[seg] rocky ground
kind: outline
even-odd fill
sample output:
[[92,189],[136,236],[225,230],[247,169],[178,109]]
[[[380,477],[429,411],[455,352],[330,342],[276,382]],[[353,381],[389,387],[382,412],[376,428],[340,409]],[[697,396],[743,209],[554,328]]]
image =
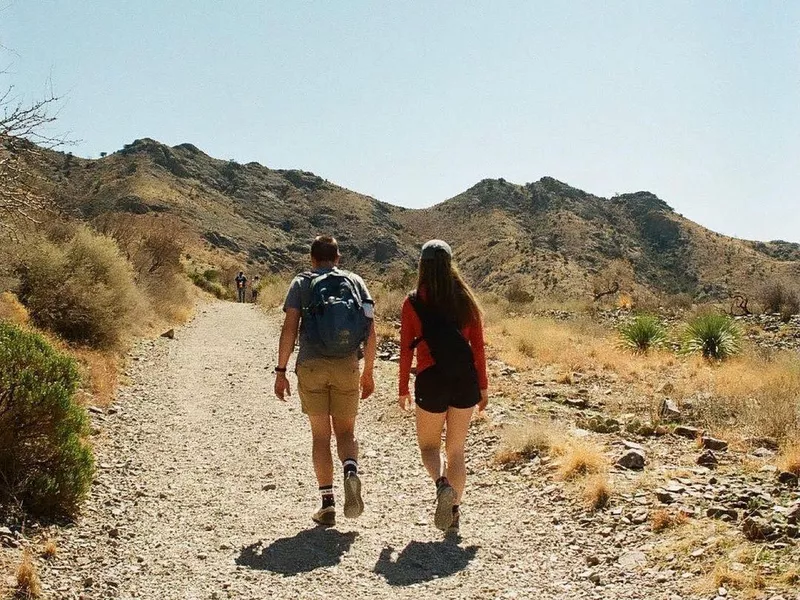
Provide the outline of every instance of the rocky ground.
[[[517,373],[498,362],[491,365],[495,392],[485,420],[475,420],[468,447],[469,480],[460,540],[445,540],[432,525],[433,491],[420,463],[414,439],[413,419],[396,408],[396,367],[389,347],[378,366],[376,395],[364,403],[359,425],[367,511],[357,522],[342,519],[334,529],[315,529],[309,517],[318,500],[309,456],[310,436],[295,395],[287,405],[275,400],[270,390],[280,321],[248,305],[217,303],[202,308],[190,324],[176,330],[175,338],[141,342],[131,354],[125,385],[108,411],[93,411],[98,463],[97,480],[82,517],[71,527],[25,530],[33,539],[54,538],[59,550],[54,560],[37,559],[46,597],[59,599],[404,598],[664,599],[738,597],[732,585],[702,591],[695,583],[727,549],[716,542],[733,536],[778,565],[799,558],[796,545],[798,492],[797,480],[780,481],[771,464],[770,441],[754,441],[748,449],[711,449],[718,464],[697,465],[703,450],[677,432],[648,431],[630,419],[607,420],[595,390],[538,379],[538,373]],[[505,426],[531,416],[553,420],[575,437],[600,445],[613,462],[627,454],[642,454],[643,470],[614,466],[611,475],[617,490],[606,510],[591,513],[568,484],[554,480],[549,456],[539,456],[519,464],[500,466],[494,460]],[[662,508],[690,515],[685,535],[653,532],[652,516]],[[16,528],[0,530],[0,542],[15,551],[29,543]],[[760,590],[766,598],[800,599],[800,592],[790,587]],[[755,465],[746,473],[738,466],[745,457]]]

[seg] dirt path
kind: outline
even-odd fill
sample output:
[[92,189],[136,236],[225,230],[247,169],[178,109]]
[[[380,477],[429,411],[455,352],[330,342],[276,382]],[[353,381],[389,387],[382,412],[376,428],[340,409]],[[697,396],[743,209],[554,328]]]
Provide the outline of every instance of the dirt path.
[[[636,564],[642,556],[608,532],[594,532],[563,499],[559,486],[543,481],[533,487],[520,475],[497,470],[490,463],[496,437],[488,424],[476,424],[470,442],[470,478],[460,543],[445,542],[432,525],[433,489],[424,474],[415,448],[412,419],[395,408],[396,365],[380,363],[376,396],[365,403],[359,427],[367,511],[357,522],[341,518],[337,529],[314,529],[309,517],[318,500],[310,460],[310,435],[296,398],[286,405],[271,395],[279,321],[246,304],[215,303],[207,306],[172,339],[141,343],[132,354],[126,385],[108,415],[99,415],[98,478],[82,520],[59,534],[60,555],[42,573],[49,598],[145,598],[149,599],[274,598],[681,598],[679,577],[656,584],[657,573]],[[599,561],[600,586],[591,582],[586,561]]]

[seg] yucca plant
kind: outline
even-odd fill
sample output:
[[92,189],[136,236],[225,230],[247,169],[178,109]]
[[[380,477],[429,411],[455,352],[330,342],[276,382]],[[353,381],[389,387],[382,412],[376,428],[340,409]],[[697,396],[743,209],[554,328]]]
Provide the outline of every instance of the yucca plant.
[[621,339],[620,341],[622,346],[637,352],[645,353],[652,348],[657,348],[663,346],[667,341],[667,334],[665,328],[657,317],[646,315],[639,315],[630,321],[622,325],[619,330]]
[[707,359],[723,360],[740,352],[740,342],[741,334],[733,319],[724,314],[706,313],[693,318],[686,326],[683,343],[683,351],[687,353],[699,353]]

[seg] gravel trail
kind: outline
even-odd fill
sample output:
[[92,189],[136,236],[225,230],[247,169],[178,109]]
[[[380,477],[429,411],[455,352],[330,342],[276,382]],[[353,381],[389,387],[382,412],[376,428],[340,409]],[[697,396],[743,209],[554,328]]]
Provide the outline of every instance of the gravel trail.
[[[377,393],[363,404],[358,428],[366,510],[360,520],[348,521],[340,514],[336,529],[315,529],[309,517],[318,501],[310,458],[310,435],[294,389],[290,403],[277,402],[271,390],[281,316],[267,315],[252,306],[218,302],[202,307],[193,321],[176,331],[176,338],[142,342],[131,353],[126,381],[108,414],[96,415],[98,476],[82,519],[58,534],[59,556],[42,573],[48,598],[242,599],[261,598],[604,598],[682,599],[678,580],[666,581],[640,562],[643,555],[621,556],[635,548],[615,548],[613,533],[595,531],[564,498],[561,486],[494,469],[490,460],[498,438],[490,422],[474,424],[468,454],[470,475],[462,520],[462,541],[445,541],[432,524],[433,492],[417,456],[412,418],[396,409],[396,364],[382,361],[377,367]],[[600,585],[586,571],[597,560]],[[337,473],[337,497],[342,505],[341,483]]]

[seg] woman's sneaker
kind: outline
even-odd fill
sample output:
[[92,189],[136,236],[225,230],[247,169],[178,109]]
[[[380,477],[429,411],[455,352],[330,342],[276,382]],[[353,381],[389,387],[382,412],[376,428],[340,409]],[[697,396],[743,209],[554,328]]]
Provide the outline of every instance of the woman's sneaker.
[[446,531],[446,535],[449,537],[458,537],[460,532],[459,529],[460,511],[453,512],[453,517],[452,522],[450,526]]
[[447,531],[452,524],[454,519],[453,508],[456,497],[456,493],[453,487],[449,483],[445,482],[437,487],[437,503],[434,520],[435,527],[443,531]]
[[344,491],[345,495],[344,512],[345,517],[350,518],[357,518],[363,513],[364,507],[364,503],[361,496],[361,483],[357,473],[348,473],[344,479]]
[[312,516],[312,520],[319,525],[329,527],[335,526],[336,522],[335,515],[335,506],[329,506],[318,509]]

